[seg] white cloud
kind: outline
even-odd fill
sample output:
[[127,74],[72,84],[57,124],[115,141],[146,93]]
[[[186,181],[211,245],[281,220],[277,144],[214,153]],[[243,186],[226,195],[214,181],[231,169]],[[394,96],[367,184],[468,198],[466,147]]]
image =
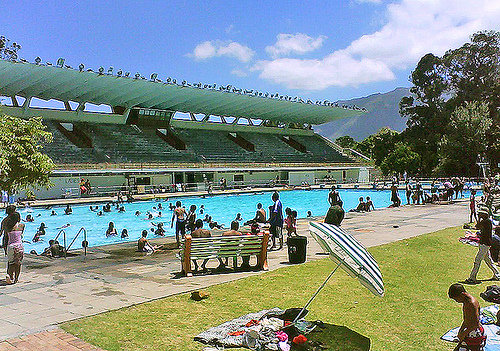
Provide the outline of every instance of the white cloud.
[[260,61],[254,67],[255,70],[261,70],[260,77],[286,86],[291,89],[320,90],[333,86],[355,86],[362,84],[373,82],[390,80],[394,79],[394,73],[382,62],[364,58],[360,60],[355,59],[344,50],[340,50],[322,59],[310,59],[304,60],[300,59],[282,58],[271,61]]
[[194,50],[192,55],[197,59],[201,60],[213,57],[217,55],[217,48],[210,41],[206,41],[202,43],[197,45]]
[[348,47],[334,52],[322,58],[314,59],[289,59],[279,58],[261,61],[254,65],[254,70],[260,71],[260,77],[295,89],[321,90],[331,86],[355,86],[366,83],[390,80],[394,79],[396,71],[413,67],[423,55],[430,52],[441,56],[446,50],[458,47],[465,43],[474,32],[485,29],[500,30],[500,1],[486,0],[458,0],[454,1],[442,0],[403,0],[387,6],[386,21],[380,30],[354,40]]
[[246,77],[249,75],[246,72],[240,69],[233,69],[231,72],[231,74],[235,75],[239,77]]
[[272,46],[267,46],[265,49],[268,54],[274,58],[292,53],[301,54],[316,50],[322,46],[323,41],[328,37],[321,35],[316,38],[314,38],[302,33],[298,33],[296,34],[278,34],[276,43]]
[[249,62],[253,57],[255,53],[253,50],[246,46],[236,42],[225,42],[217,40],[213,41],[206,41],[197,45],[189,56],[199,60],[202,60],[214,57],[219,57],[223,56],[235,58],[242,62]]

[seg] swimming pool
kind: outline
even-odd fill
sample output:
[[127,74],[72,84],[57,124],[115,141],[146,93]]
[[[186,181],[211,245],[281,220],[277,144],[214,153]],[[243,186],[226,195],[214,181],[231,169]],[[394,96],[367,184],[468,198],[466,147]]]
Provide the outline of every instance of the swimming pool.
[[[46,234],[39,243],[25,243],[25,252],[35,251],[40,254],[48,245],[48,241],[56,236],[62,226],[70,224],[65,230],[67,234],[67,244],[74,237],[81,227],[86,228],[89,246],[97,246],[138,240],[143,229],[149,230],[154,227],[151,223],[163,222],[167,237],[175,235],[174,229],[170,228],[172,213],[168,208],[170,203],[174,204],[178,199],[188,210],[190,205],[197,205],[197,218],[204,218],[205,214],[212,216],[213,220],[228,227],[237,214],[241,212],[244,222],[254,217],[257,203],[262,203],[266,211],[272,203],[270,192],[261,193],[218,195],[204,198],[198,197],[182,197],[159,201],[141,201],[124,204],[125,212],[120,214],[112,205],[112,211],[99,216],[89,209],[90,204],[73,206],[73,215],[64,215],[64,206],[55,206],[50,209],[35,208],[19,210],[23,219],[30,213],[34,218],[34,222],[26,222],[26,228],[24,234],[24,240],[31,241],[35,233],[42,222],[46,224]],[[284,209],[288,207],[297,210],[299,219],[306,217],[307,211],[311,211],[313,216],[325,215],[329,205],[327,199],[329,190],[325,189],[307,191],[303,190],[281,191],[280,196]],[[387,207],[390,203],[390,190],[349,190],[339,189],[346,211],[357,206],[359,196],[365,197],[370,196],[376,208]],[[105,233],[110,221],[114,222],[119,235],[124,227],[128,230],[129,235],[128,239],[121,239],[120,235],[106,238]],[[157,207],[159,203],[163,204],[162,217],[158,217]],[[83,237],[79,237],[72,248],[80,248]],[[151,211],[154,216],[154,220],[147,220],[147,211]],[[403,204],[407,203],[404,192],[399,191]],[[199,211],[201,204],[206,208],[202,216]],[[141,211],[140,217],[135,215],[135,211]],[[153,233],[149,232],[148,238],[154,237]],[[50,215],[53,209],[58,215]],[[464,192],[464,196],[468,197],[468,192]],[[105,204],[99,204],[99,209]],[[59,242],[63,244],[61,236]]]

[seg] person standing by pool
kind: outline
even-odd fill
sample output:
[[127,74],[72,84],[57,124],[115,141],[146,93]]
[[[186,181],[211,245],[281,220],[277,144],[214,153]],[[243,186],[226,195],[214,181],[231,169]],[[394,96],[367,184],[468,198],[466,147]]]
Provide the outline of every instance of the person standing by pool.
[[5,210],[6,217],[2,220],[0,228],[0,237],[3,233],[3,230],[5,221],[7,220],[8,216],[15,212],[16,212],[16,206],[14,205],[8,205]]
[[410,205],[411,196],[412,194],[412,187],[409,180],[406,180],[405,185],[406,197],[407,201],[407,205]]
[[472,223],[473,216],[476,222],[477,222],[478,218],[477,219],[476,208],[476,199],[475,201],[476,190],[472,189],[474,190],[471,190],[470,203],[469,205],[470,209],[470,221],[468,222]]
[[469,284],[477,284],[481,282],[477,280],[477,275],[482,261],[484,260],[489,268],[493,273],[493,280],[500,280],[500,273],[497,268],[493,263],[490,254],[490,249],[492,242],[492,223],[488,216],[488,213],[484,210],[478,210],[478,216],[479,220],[476,225],[476,229],[480,229],[479,236],[480,240],[479,242],[478,253],[477,253],[474,261],[474,265],[469,277],[465,282]]
[[276,238],[279,238],[280,245],[279,249],[283,249],[283,238],[282,234],[283,220],[283,215],[282,204],[280,200],[279,201],[279,196],[278,192],[274,192],[272,196],[272,201],[273,199],[274,204],[271,209],[270,217],[269,221],[270,225],[270,232],[272,236],[272,245],[271,250],[276,247]]
[[191,205],[186,219],[187,225],[186,225],[189,232],[191,232],[195,229],[196,215],[196,209],[197,209],[196,205]]
[[13,284],[18,282],[22,263],[24,250],[22,242],[22,236],[25,226],[21,221],[21,217],[18,212],[14,212],[5,219],[3,230],[4,238],[3,242],[4,244],[4,251],[7,256],[8,260],[6,282],[8,284]]
[[391,197],[392,205],[389,206],[392,207],[399,207],[401,203],[401,201],[398,194],[398,188],[396,183],[394,182],[393,181],[391,188]]
[[171,223],[171,228],[173,228],[174,221],[175,219],[176,225],[175,232],[177,244],[177,247],[179,247],[181,238],[184,238],[185,234],[185,230],[186,212],[182,205],[181,201],[177,201],[176,204],[176,208],[174,209],[172,218]]
[[[331,188],[331,190],[329,193],[328,197],[328,201],[331,207],[332,206],[339,205],[339,203],[339,202],[343,202],[342,201],[338,192],[335,185],[334,184]],[[343,205],[341,204],[340,204],[341,207]]]
[[421,184],[419,180],[418,179],[415,186],[415,190],[417,202],[415,203],[420,204],[420,200],[422,199],[422,204],[424,204],[423,189]]

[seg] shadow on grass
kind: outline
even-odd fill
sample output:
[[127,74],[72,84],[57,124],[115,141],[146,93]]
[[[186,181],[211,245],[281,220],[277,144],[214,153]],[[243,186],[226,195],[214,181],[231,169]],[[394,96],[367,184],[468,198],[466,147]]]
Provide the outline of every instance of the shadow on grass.
[[466,285],[478,285],[484,283],[498,282],[498,279],[494,278],[489,278],[491,279],[486,279],[476,280],[475,282],[467,281],[468,280],[459,281],[457,282]]
[[348,328],[349,327],[324,323],[320,328],[316,328],[314,331],[307,335],[308,340],[311,345],[308,349],[304,349],[292,348],[292,350],[329,350],[336,351],[334,350],[343,351],[370,351],[370,339]]

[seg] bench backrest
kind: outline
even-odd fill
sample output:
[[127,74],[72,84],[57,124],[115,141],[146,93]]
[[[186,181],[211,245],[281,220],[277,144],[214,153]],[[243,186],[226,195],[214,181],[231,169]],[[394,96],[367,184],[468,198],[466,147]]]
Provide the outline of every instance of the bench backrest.
[[[261,253],[263,236],[255,235],[243,235],[239,236],[227,236],[204,238],[191,238],[191,249],[190,251],[191,259],[201,259],[221,257],[228,257],[243,256],[256,255]],[[182,240],[180,254],[181,258],[184,258],[186,244],[186,240]]]

